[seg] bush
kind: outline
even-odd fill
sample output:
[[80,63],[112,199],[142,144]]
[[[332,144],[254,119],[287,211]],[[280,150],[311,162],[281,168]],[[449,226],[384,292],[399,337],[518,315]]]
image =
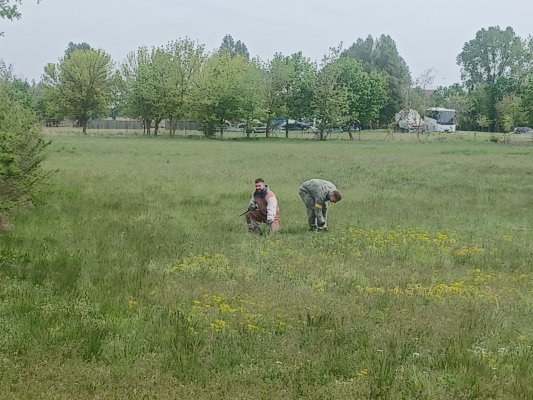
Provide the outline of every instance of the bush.
[[15,208],[32,203],[36,192],[36,184],[45,177],[40,165],[43,159],[43,150],[47,144],[42,136],[39,122],[34,112],[20,100],[18,100],[11,82],[7,80],[0,80],[0,225],[6,228],[7,224],[6,219],[9,212]]

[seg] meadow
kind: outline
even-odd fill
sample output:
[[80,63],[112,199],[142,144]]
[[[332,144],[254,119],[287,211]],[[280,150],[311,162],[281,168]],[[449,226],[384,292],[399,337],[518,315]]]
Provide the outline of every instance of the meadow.
[[[0,235],[0,399],[531,399],[533,393],[533,140],[493,144],[487,135],[466,133],[423,137],[364,133],[362,140],[243,139],[237,136],[223,140],[188,137],[155,137],[93,134],[85,136],[54,131],[46,134],[51,141],[44,167],[52,173],[35,207],[21,210],[10,218],[11,230]],[[329,233],[308,232],[305,209],[296,191],[301,182],[314,176],[332,180],[344,195],[342,201],[330,207]],[[278,234],[249,235],[243,217],[256,178],[262,176],[279,197],[283,230]]]

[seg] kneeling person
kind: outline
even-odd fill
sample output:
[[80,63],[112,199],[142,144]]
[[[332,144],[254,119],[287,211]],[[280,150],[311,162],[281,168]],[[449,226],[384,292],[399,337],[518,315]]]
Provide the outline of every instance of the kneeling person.
[[260,223],[265,223],[268,225],[271,231],[276,232],[280,230],[280,212],[278,202],[275,193],[269,189],[262,178],[255,179],[255,190],[252,195],[248,210],[249,210],[246,214],[246,220],[248,225],[248,229],[250,232],[261,233]]

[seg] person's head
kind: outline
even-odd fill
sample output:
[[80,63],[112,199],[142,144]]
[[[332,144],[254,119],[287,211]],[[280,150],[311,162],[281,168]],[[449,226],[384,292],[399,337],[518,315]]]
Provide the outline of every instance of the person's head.
[[342,197],[340,192],[338,191],[332,191],[328,193],[328,198],[330,202],[335,203],[341,200]]
[[266,186],[265,181],[261,178],[259,178],[255,180],[255,191],[258,192],[262,191],[265,187]]

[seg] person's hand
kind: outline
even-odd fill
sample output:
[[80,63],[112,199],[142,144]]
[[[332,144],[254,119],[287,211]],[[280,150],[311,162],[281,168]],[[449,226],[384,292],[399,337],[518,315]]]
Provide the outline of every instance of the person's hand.
[[257,203],[253,201],[249,203],[248,207],[248,211],[256,211],[259,207]]

